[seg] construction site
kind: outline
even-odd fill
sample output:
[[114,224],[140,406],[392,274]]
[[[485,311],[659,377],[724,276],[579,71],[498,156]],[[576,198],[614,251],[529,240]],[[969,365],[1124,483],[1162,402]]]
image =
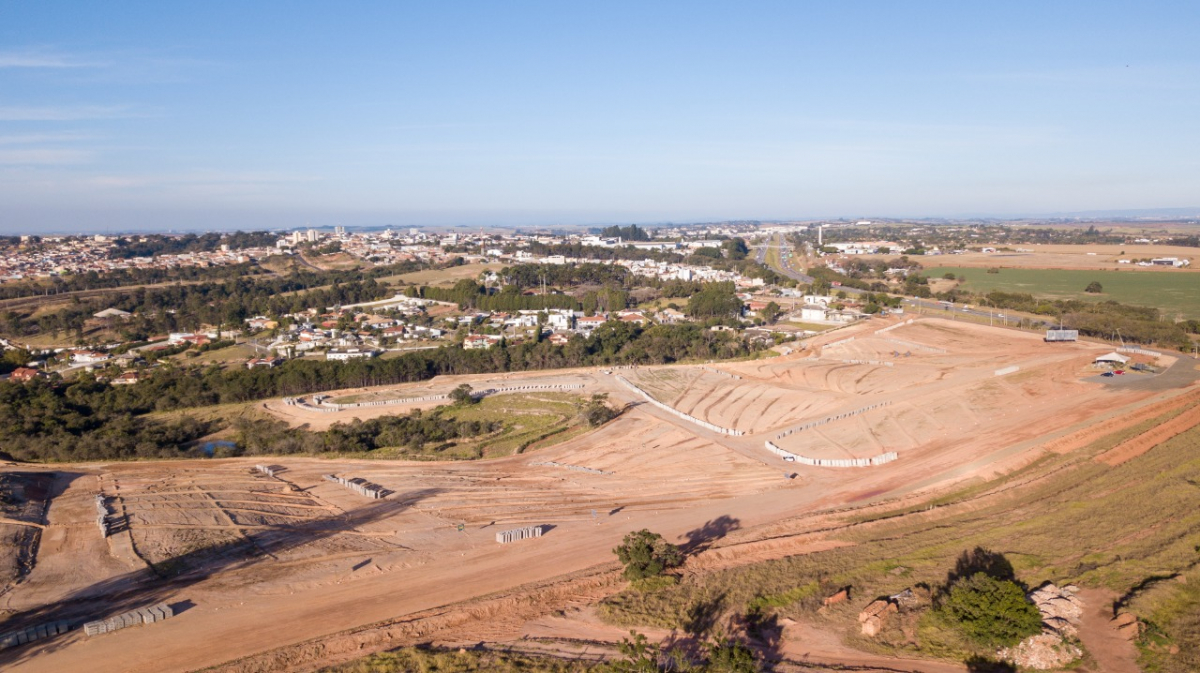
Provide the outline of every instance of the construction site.
[[[1130,355],[1155,369],[1102,380],[1092,361],[1113,346],[1083,341],[1048,343],[1039,334],[925,317],[877,319],[823,334],[777,357],[726,363],[440,377],[423,383],[272,400],[259,407],[294,426],[311,428],[443,405],[452,389],[467,382],[478,395],[603,394],[624,412],[610,423],[547,448],[496,459],[445,462],[346,460],[295,456],[93,464],[4,465],[0,477],[5,496],[0,528],[0,635],[34,633],[0,642],[0,668],[11,671],[232,671],[313,670],[377,651],[419,643],[511,645],[536,641],[549,651],[578,651],[562,643],[615,642],[629,630],[600,620],[593,605],[623,588],[611,549],[629,532],[647,528],[692,551],[684,572],[700,573],[816,552],[850,543],[817,531],[838,516],[870,514],[1004,475],[1089,444],[1100,429],[1115,431],[1194,401],[1198,362],[1172,353]],[[829,647],[805,649],[807,660],[884,670],[885,657],[852,649],[832,633]],[[825,626],[800,624],[788,632],[797,661],[805,661],[798,644]],[[967,670],[958,665],[910,663],[906,671]],[[1108,456],[1116,465],[1157,444]],[[1180,433],[1200,423],[1194,412],[1175,423]]]

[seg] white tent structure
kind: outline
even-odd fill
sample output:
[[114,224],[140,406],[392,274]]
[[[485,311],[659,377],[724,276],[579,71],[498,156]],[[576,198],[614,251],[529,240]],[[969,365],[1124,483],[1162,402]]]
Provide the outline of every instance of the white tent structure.
[[1114,364],[1125,365],[1129,360],[1129,358],[1115,352],[1112,352],[1095,358],[1094,363],[1097,364]]

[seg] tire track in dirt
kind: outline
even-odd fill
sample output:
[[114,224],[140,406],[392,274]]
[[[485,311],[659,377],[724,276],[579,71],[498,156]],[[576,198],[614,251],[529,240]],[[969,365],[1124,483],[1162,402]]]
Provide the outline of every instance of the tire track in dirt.
[[1097,461],[1114,467],[1143,454],[1155,447],[1200,424],[1200,405],[1193,407],[1170,420],[1144,433],[1126,441],[1096,457]]

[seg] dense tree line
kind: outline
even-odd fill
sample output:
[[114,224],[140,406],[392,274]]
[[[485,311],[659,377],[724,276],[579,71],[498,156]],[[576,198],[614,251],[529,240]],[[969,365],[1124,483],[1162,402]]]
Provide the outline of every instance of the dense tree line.
[[214,267],[138,268],[112,270],[102,274],[95,271],[65,276],[56,276],[49,279],[0,285],[0,299],[12,299],[37,296],[47,296],[70,292],[126,287],[134,285],[148,285],[172,282],[187,282],[201,280],[221,280],[270,273],[254,263],[246,263]]
[[606,227],[600,230],[600,235],[606,237],[613,238],[618,237],[625,241],[650,241],[652,237],[650,233],[634,224],[624,227],[617,225]]
[[137,417],[148,413],[347,388],[424,381],[439,375],[486,373],[619,364],[660,364],[686,360],[721,359],[748,355],[753,347],[731,332],[713,332],[694,324],[641,327],[614,321],[596,329],[590,339],[578,335],[562,347],[545,342],[529,342],[484,350],[469,350],[453,347],[407,353],[397,358],[338,362],[295,359],[275,368],[225,369],[218,366],[163,366],[152,371],[147,379],[134,385],[107,386],[86,372],[67,384],[0,382],[0,441],[14,448],[16,457],[57,460],[152,456],[171,445],[188,442],[209,431],[203,424],[181,420],[160,427]]
[[228,455],[246,455],[316,453],[364,453],[387,447],[401,447],[418,452],[431,447],[434,451],[457,439],[478,437],[499,431],[504,425],[499,421],[456,420],[446,416],[439,407],[430,412],[414,411],[407,415],[385,416],[364,421],[356,419],[348,423],[337,423],[321,433],[290,427],[283,421],[238,419],[233,425],[236,435],[235,448],[223,451]]
[[280,236],[266,231],[249,232],[238,232],[223,234],[219,233],[191,234],[172,236],[153,234],[136,237],[144,240],[122,237],[115,241],[110,256],[119,259],[127,259],[137,257],[151,257],[156,255],[207,252],[218,250],[221,246],[226,245],[232,250],[273,246]]
[[1020,311],[1047,317],[1046,323],[1056,325],[1061,321],[1064,327],[1078,330],[1082,335],[1111,340],[1118,338],[1132,343],[1151,344],[1187,350],[1191,347],[1187,333],[1200,326],[1196,321],[1176,323],[1164,319],[1157,308],[1122,304],[1114,301],[1092,302],[1071,299],[1065,300],[1040,299],[1026,293],[994,292],[983,294],[972,294],[956,289],[945,293],[938,293],[937,298],[944,300],[969,303],[985,303],[996,308]]
[[[639,260],[650,259],[657,262],[682,263],[686,256],[678,252],[667,250],[648,250],[626,245],[611,247],[585,246],[580,243],[550,245],[536,242],[530,242],[529,246],[525,249],[532,254],[542,256],[561,255],[568,258],[602,260]],[[509,252],[514,252],[518,249],[514,245]]]
[[178,457],[182,455],[199,455],[198,451],[185,452],[181,447],[211,432],[214,428],[209,424],[187,416],[167,422],[152,421],[115,407],[94,403],[108,388],[89,377],[84,377],[67,387],[56,386],[46,381],[36,380],[25,384],[9,382],[0,384],[0,447],[3,453],[20,460],[50,460],[54,461]]

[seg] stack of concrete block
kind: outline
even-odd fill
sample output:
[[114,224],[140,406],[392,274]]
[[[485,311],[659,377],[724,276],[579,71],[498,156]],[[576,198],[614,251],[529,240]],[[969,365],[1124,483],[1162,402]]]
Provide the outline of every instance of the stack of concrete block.
[[275,470],[270,466],[269,466],[259,464],[254,466],[257,471],[271,477],[275,477]]
[[498,532],[496,532],[496,542],[503,544],[524,539],[541,537],[543,533],[543,527],[541,525]]
[[105,620],[98,620],[84,623],[84,631],[88,636],[92,636],[111,632],[137,625],[154,623],[174,616],[173,609],[165,603],[161,603],[147,608],[141,608],[123,613]]
[[69,622],[64,620],[57,621],[38,625],[0,635],[0,650],[37,641],[52,636],[67,633],[70,627]]
[[95,502],[97,510],[97,524],[102,536],[106,538],[109,534],[110,530],[110,526],[107,518],[109,514],[103,494],[97,494],[95,498]]
[[386,497],[387,489],[379,485],[367,481],[360,478],[351,478],[349,479],[330,474],[325,474],[323,478],[334,483],[337,483],[365,497],[376,499],[380,499]]

